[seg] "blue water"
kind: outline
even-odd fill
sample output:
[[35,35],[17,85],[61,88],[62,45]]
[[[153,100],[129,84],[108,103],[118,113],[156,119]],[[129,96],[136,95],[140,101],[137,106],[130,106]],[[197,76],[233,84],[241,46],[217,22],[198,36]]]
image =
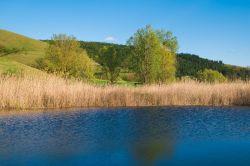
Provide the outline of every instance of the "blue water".
[[71,110],[34,112],[24,113],[8,113],[0,114],[0,166],[71,166],[97,166],[101,165],[114,166],[152,165],[155,166],[186,166],[191,165],[206,166],[250,166],[250,108],[244,107],[227,108],[211,107],[160,107],[158,108],[127,108],[105,109]]

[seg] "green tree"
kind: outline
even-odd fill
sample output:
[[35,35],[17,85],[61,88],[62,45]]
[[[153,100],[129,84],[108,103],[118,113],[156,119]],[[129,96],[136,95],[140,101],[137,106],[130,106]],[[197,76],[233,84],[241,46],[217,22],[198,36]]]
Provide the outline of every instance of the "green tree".
[[179,47],[177,37],[173,36],[173,33],[171,31],[161,30],[156,30],[156,33],[158,37],[164,46],[170,50],[173,54],[177,54],[175,53],[177,52]]
[[158,37],[161,42],[163,49],[162,47],[162,51],[161,70],[159,74],[160,80],[162,82],[171,82],[175,80],[176,74],[176,53],[179,47],[178,44],[177,37],[173,36],[173,33],[169,31],[161,30],[156,30],[156,33]]
[[178,47],[177,39],[171,35],[172,33],[164,31],[156,31],[148,24],[146,27],[138,30],[134,35],[134,36],[129,39],[128,43],[132,50],[132,57],[135,71],[139,77],[141,82],[146,83],[163,82],[167,82],[175,79],[175,74],[176,70],[175,63],[175,54]]
[[38,66],[43,69],[50,73],[62,74],[63,76],[68,78],[72,77],[80,79],[89,79],[93,78],[94,73],[95,69],[95,64],[93,60],[89,58],[85,50],[81,49],[80,46],[75,37],[62,34],[58,34],[60,35],[53,35],[52,39],[49,46],[46,50],[46,53],[44,58],[38,60]]
[[134,36],[129,39],[128,44],[131,46],[132,50],[132,58],[134,62],[134,69],[137,74],[138,75],[141,82],[146,83],[152,83],[156,82],[158,73],[159,73],[161,61],[161,46],[160,41],[158,37],[151,26],[146,26],[146,28],[140,29],[134,34]]
[[176,58],[175,53],[170,52],[166,47],[163,47],[162,49],[161,66],[161,70],[159,72],[159,78],[160,82],[166,83],[169,82],[173,82],[175,80],[176,76]]
[[217,83],[217,82],[221,83],[226,81],[227,80],[225,76],[217,71],[216,70],[206,69],[203,71],[199,71],[197,74],[198,80],[205,82],[213,83]]
[[121,68],[126,59],[126,55],[127,51],[125,49],[121,50],[121,49],[119,50],[112,46],[106,46],[101,49],[98,61],[102,66],[105,72],[106,76],[109,80],[112,85],[117,79],[118,78],[121,71]]

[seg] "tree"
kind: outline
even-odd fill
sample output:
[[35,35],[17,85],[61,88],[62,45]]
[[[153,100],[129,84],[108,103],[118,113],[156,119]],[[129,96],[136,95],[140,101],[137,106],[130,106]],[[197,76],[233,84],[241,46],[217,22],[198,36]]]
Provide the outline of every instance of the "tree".
[[134,69],[139,77],[141,82],[146,83],[163,82],[167,82],[175,78],[175,55],[178,45],[176,38],[172,37],[172,33],[164,31],[156,31],[148,24],[146,27],[138,30],[134,35],[134,36],[129,39],[128,44],[132,50],[132,58],[134,62]]
[[71,77],[82,79],[89,79],[93,78],[94,73],[95,69],[95,64],[93,60],[89,58],[85,50],[81,49],[80,46],[75,37],[62,34],[58,34],[60,35],[53,35],[52,39],[50,42],[49,46],[46,50],[46,53],[44,58],[38,60],[38,67],[43,69],[50,73],[62,74],[63,76],[68,78]]
[[156,81],[157,79],[157,73],[158,75],[160,69],[161,53],[161,46],[160,41],[151,26],[145,26],[147,27],[143,29],[139,29],[134,35],[128,42],[132,49],[132,55],[134,63],[134,69],[136,73],[139,77],[140,81],[144,83],[152,83]]
[[162,82],[171,82],[175,80],[176,74],[176,53],[178,49],[179,46],[178,45],[177,37],[173,36],[173,33],[169,31],[161,30],[156,30],[156,33],[158,37],[161,42],[163,48],[162,49],[161,71],[159,75],[161,83]]
[[112,46],[106,46],[101,49],[100,54],[98,60],[98,61],[102,66],[105,72],[107,77],[110,81],[111,85],[112,84],[116,81],[119,76],[121,69],[122,65],[124,62],[126,58],[126,53],[127,51],[125,49],[121,50],[121,49],[119,50]]
[[170,49],[170,50],[173,54],[177,54],[175,53],[177,52],[179,47],[177,37],[173,36],[173,33],[171,31],[167,31],[162,29],[163,30],[156,30],[156,33],[161,42],[166,48]]
[[166,47],[163,47],[162,50],[161,65],[161,69],[159,74],[159,78],[160,82],[166,83],[169,82],[173,82],[175,80],[176,74],[176,58],[175,53],[170,52]]
[[206,69],[203,71],[199,71],[197,74],[198,80],[205,82],[214,83],[218,82],[221,83],[226,81],[227,80],[225,76],[217,71],[216,70]]

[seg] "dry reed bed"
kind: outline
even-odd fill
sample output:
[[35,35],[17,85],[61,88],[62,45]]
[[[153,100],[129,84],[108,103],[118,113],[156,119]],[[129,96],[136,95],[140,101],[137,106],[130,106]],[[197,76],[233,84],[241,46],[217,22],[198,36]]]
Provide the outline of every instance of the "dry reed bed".
[[180,106],[193,105],[216,106],[250,106],[250,83],[239,82],[219,84],[209,84],[193,82],[180,83],[176,83],[168,85],[156,85],[137,87],[128,87],[108,86],[104,87],[89,85],[83,82],[69,81],[57,77],[35,78],[24,77],[26,78],[0,78],[0,109],[12,109],[49,108],[92,107],[112,107],[119,106],[117,107],[130,106],[164,106],[171,105]]

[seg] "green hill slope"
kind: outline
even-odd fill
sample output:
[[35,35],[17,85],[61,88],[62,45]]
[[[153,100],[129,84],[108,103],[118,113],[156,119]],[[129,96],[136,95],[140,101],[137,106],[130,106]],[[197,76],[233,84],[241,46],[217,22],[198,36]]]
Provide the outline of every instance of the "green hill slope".
[[15,33],[0,29],[0,72],[3,72],[7,70],[15,68],[16,70],[21,69],[26,72],[27,71],[38,71],[37,69],[33,68],[35,65],[35,60],[40,57],[44,56],[44,50],[47,46],[48,44],[44,42],[32,39]]
[[0,29],[0,45],[1,45],[7,48],[14,48],[25,49],[29,51],[35,51],[44,49],[47,45],[46,43],[41,41],[32,39],[15,33]]

